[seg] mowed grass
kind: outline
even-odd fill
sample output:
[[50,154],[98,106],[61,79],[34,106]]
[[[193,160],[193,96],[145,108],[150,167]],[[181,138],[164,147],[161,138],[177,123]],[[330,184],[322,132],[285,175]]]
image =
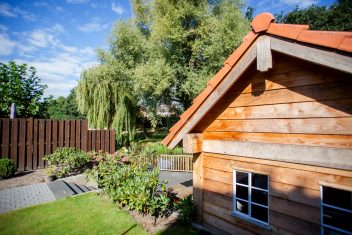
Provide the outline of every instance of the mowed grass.
[[148,234],[129,214],[121,210],[115,205],[108,198],[99,196],[95,193],[90,193],[82,195],[58,200],[57,201],[36,206],[15,211],[0,215],[0,234],[3,235],[27,234],[25,235],[36,234],[36,235],[43,234],[61,234],[65,235],[70,234],[82,234],[86,235],[95,234],[136,234],[141,235]]

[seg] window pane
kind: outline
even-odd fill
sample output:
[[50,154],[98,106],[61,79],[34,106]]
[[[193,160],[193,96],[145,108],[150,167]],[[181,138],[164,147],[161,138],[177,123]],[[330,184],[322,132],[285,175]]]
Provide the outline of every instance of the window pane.
[[252,190],[252,201],[259,204],[267,206],[268,204],[268,193],[264,191],[253,189]]
[[236,197],[239,198],[246,200],[248,200],[248,187],[237,185],[236,186]]
[[248,203],[243,201],[237,200],[236,201],[236,211],[243,213],[248,215]]
[[264,175],[252,173],[252,186],[255,187],[267,190],[268,188],[268,176],[266,175]]
[[323,223],[327,225],[328,225],[341,229],[351,232],[352,232],[352,222],[351,224],[352,218],[352,213],[344,212],[340,210],[338,210],[323,206]]
[[252,217],[258,220],[262,221],[266,223],[268,223],[268,212],[267,208],[266,208],[259,206],[251,204],[251,217]]
[[350,210],[352,210],[352,192],[338,189],[327,187],[323,187],[323,203],[342,208]]
[[332,229],[325,227],[323,229],[324,232],[322,233],[325,235],[346,235],[346,233],[342,233]]
[[248,173],[240,172],[236,172],[236,183],[245,184],[243,185],[248,185]]

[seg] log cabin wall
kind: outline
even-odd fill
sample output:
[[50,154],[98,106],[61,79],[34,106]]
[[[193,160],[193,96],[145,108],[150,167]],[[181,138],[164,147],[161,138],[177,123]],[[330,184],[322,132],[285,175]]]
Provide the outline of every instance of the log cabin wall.
[[[352,162],[352,84],[351,75],[273,52],[274,68],[265,73],[257,72],[255,61],[239,80],[193,129],[191,133],[203,133],[203,150],[200,155],[201,161],[200,172],[194,172],[197,184],[203,191],[194,195],[201,207],[202,216],[201,221],[207,227],[220,234],[232,231],[233,234],[263,234],[267,233],[290,234],[320,234],[320,183],[330,183],[337,186],[352,187],[352,175],[350,167]],[[269,224],[272,230],[266,230],[232,216],[233,169],[244,169],[248,171],[262,172],[269,175]],[[247,155],[241,155],[241,149],[228,149],[213,145],[219,142],[228,141],[248,145],[247,149],[256,146],[256,151],[244,151]],[[271,159],[260,156],[262,144],[267,151],[276,150]],[[344,155],[339,164],[334,163],[334,156]],[[307,156],[317,150],[316,157],[307,162]],[[280,154],[289,155],[289,161],[280,160]],[[348,167],[344,169],[343,162],[347,160]],[[319,159],[324,158],[326,153],[326,159],[320,164]]]

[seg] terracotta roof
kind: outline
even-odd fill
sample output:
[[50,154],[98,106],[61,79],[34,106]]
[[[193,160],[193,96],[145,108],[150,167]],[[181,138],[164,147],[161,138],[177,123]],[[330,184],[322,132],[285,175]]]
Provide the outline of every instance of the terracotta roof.
[[252,29],[244,38],[242,43],[229,57],[224,63],[224,67],[209,81],[207,87],[193,100],[193,104],[180,116],[180,120],[171,128],[169,134],[163,139],[162,144],[167,146],[195,112],[212,92],[219,83],[225,78],[227,74],[233,67],[256,39],[259,35],[268,34],[285,38],[301,42],[334,49],[347,52],[352,52],[352,32],[319,31],[315,31],[309,30],[309,26],[307,25],[280,24],[274,23],[274,16],[270,13],[261,13],[255,17],[251,23]]

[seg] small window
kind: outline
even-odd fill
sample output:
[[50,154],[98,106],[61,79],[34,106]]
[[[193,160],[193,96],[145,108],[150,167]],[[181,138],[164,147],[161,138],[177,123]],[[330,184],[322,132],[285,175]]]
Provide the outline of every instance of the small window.
[[322,186],[321,189],[321,206],[322,228],[322,235],[340,235],[352,234],[352,192],[344,190],[328,187]]
[[266,175],[248,172],[238,171],[234,170],[233,174],[234,180],[234,206],[233,211],[234,215],[239,217],[244,218],[262,225],[268,225],[268,176]]

